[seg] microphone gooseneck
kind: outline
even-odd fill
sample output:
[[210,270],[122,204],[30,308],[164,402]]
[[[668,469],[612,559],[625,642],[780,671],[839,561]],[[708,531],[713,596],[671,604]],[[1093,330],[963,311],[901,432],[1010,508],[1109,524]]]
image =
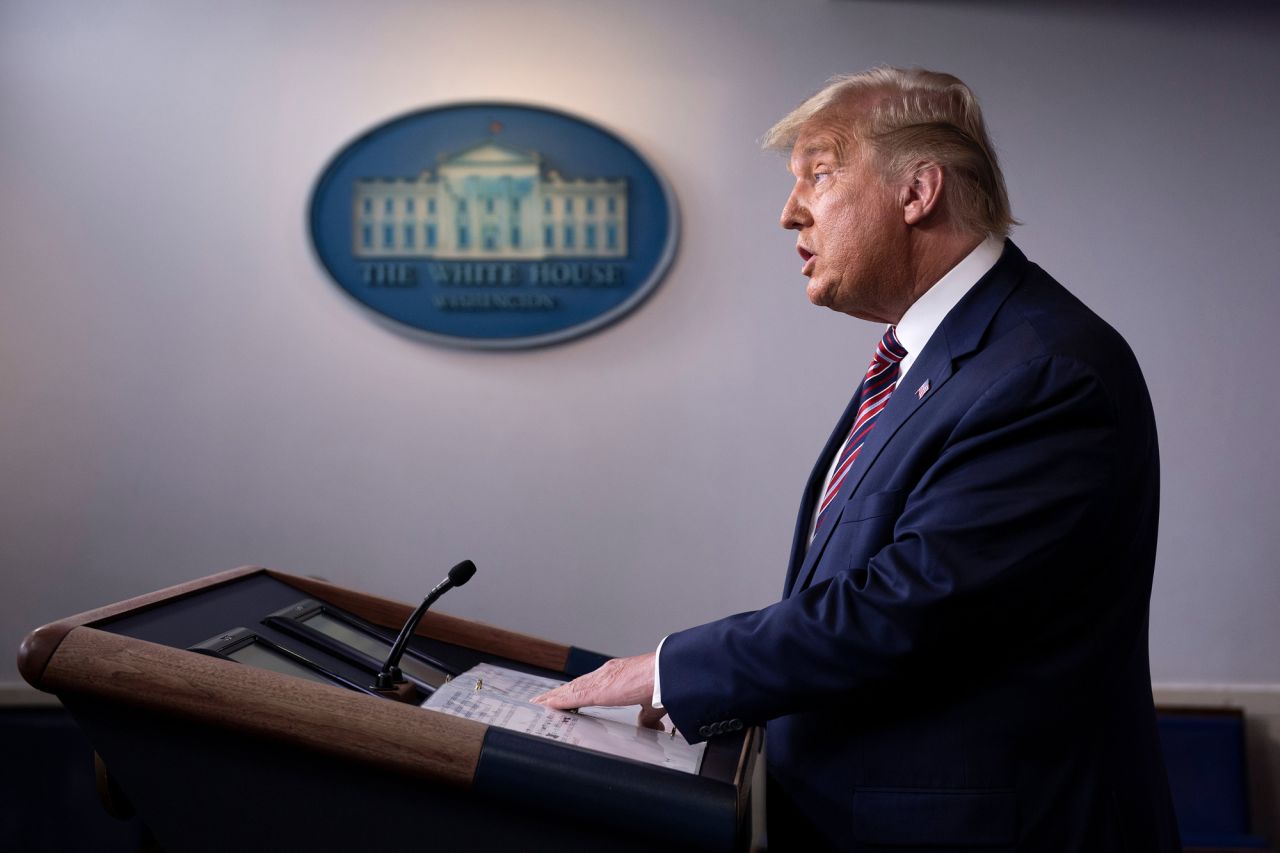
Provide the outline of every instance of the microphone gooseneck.
[[393,645],[390,654],[376,677],[374,689],[381,690],[393,690],[405,680],[398,666],[408,642],[429,607],[448,590],[456,586],[461,586],[468,582],[476,572],[476,568],[472,560],[464,560],[449,570],[447,578],[430,591],[402,628]]

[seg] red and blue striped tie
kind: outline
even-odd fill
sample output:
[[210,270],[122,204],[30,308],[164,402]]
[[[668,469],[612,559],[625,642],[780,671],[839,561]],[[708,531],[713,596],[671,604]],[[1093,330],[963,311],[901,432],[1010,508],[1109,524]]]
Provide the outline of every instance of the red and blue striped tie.
[[839,460],[818,509],[818,514],[814,527],[814,535],[822,524],[827,510],[838,493],[848,472],[853,466],[866,439],[897,384],[900,364],[907,352],[897,338],[894,326],[890,326],[879,343],[861,386],[859,407],[852,427],[838,455]]

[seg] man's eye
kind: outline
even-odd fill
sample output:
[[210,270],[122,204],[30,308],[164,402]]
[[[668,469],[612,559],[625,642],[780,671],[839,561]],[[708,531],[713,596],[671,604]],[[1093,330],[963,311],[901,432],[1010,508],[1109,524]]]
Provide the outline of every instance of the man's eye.
[[813,174],[813,182],[816,184],[821,183],[832,175],[832,171],[815,171]]

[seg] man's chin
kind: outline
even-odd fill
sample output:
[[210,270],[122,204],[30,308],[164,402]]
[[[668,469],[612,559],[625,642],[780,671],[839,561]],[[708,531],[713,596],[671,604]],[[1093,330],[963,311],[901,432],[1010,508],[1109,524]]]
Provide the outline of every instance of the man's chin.
[[830,307],[830,290],[822,285],[822,284],[811,279],[806,287],[806,294],[809,300],[813,305],[821,307]]

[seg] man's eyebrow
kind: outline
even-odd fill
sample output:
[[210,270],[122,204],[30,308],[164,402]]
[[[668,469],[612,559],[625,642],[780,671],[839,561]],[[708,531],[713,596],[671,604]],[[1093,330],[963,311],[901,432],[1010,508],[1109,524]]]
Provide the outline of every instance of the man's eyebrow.
[[841,149],[837,139],[824,134],[815,136],[802,148],[794,152],[792,157],[788,164],[788,170],[793,174],[800,174],[797,170],[804,171],[813,165],[813,160],[827,158],[839,160]]
[[802,154],[807,157],[812,157],[820,155],[834,155],[838,156],[843,147],[841,140],[837,135],[827,131],[822,131],[813,134],[802,149]]

